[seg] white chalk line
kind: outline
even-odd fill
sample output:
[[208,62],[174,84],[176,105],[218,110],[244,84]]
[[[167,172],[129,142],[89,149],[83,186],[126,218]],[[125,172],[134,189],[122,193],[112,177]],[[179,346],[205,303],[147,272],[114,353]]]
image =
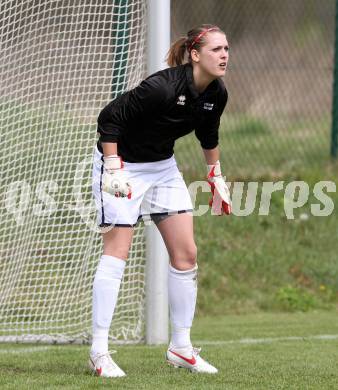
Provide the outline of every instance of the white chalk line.
[[[242,344],[264,344],[262,343],[270,344],[275,342],[292,341],[305,341],[318,340],[323,341],[338,340],[338,334],[333,334],[331,335],[324,335],[302,336],[273,337],[267,338],[245,338],[233,340],[214,340],[216,341],[206,340],[194,341],[194,344],[199,345],[219,345]],[[40,346],[25,348],[8,349],[4,349],[0,348],[0,354],[21,354],[42,352],[48,350],[63,347],[60,345],[56,346]],[[78,346],[76,347],[72,346],[72,348],[81,349],[84,347]]]
[[240,344],[252,344],[271,343],[283,341],[300,341],[323,340],[334,340],[338,339],[338,334],[334,334],[332,335],[324,335],[302,336],[292,336],[282,337],[260,338],[246,338],[234,340],[222,340],[212,341],[204,340],[193,342],[197,345],[217,345]]
[[[56,346],[49,345],[51,346],[42,346],[19,348],[8,349],[4,349],[0,348],[0,354],[24,354],[42,352],[52,349],[60,348],[61,347],[60,345]],[[72,349],[77,348],[75,349],[81,348],[78,346],[74,347],[73,345],[72,348]]]
[[32,353],[39,352],[50,349],[52,347],[48,346],[40,346],[36,347],[26,348],[6,349],[0,349],[0,354],[15,354],[28,353]]

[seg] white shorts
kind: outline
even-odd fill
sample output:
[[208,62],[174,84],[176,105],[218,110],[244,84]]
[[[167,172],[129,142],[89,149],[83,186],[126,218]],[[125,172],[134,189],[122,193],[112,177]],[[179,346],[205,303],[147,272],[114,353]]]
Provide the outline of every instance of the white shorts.
[[147,163],[132,163],[124,162],[124,171],[131,186],[132,192],[131,200],[126,197],[116,197],[107,193],[102,190],[103,156],[95,146],[93,162],[93,168],[92,183],[93,193],[97,210],[97,222],[100,227],[114,226],[121,227],[134,227],[141,217],[146,220],[157,216],[168,215],[187,212],[191,212],[193,208],[189,193],[181,174],[178,169],[174,156],[168,159],[160,161]]

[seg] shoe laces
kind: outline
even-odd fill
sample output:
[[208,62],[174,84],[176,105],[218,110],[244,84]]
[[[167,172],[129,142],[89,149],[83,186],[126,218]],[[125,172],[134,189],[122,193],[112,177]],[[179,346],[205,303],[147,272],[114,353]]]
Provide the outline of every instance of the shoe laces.
[[[201,350],[201,348],[199,347],[192,347],[191,351],[192,355],[196,357],[200,354]],[[169,344],[169,351],[172,347],[171,344],[170,346]]]
[[117,353],[117,351],[115,350],[111,350],[105,353],[101,354],[100,354],[95,358],[100,359],[102,359],[101,364],[105,366],[111,365],[115,368],[119,368],[118,367],[114,361],[112,359],[110,355],[113,354]]
[[[199,348],[193,347],[193,356],[198,357],[201,351],[201,348]],[[210,366],[212,367],[207,361],[200,357],[199,358],[199,364]]]

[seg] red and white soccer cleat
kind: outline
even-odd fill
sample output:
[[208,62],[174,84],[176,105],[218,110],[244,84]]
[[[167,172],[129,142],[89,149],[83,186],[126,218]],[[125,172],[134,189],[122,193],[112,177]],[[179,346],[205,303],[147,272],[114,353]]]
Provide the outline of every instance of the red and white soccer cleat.
[[168,363],[176,368],[185,368],[193,372],[214,374],[218,373],[218,370],[206,361],[199,356],[201,348],[193,348],[193,347],[177,349],[170,345],[166,353],[166,358]]
[[[95,374],[99,376],[106,377],[122,377],[126,375],[122,369],[113,361],[108,351],[106,354],[100,354],[90,355],[89,362],[89,367],[91,371]],[[111,351],[114,352],[116,351]]]

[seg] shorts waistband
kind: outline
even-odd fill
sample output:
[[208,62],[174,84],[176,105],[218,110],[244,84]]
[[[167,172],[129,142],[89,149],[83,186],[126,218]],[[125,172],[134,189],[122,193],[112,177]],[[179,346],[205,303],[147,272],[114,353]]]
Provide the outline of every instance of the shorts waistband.
[[[139,171],[137,170],[144,171],[156,171],[165,169],[177,165],[174,155],[170,157],[170,158],[153,162],[140,162],[136,163],[124,162],[124,166],[126,170],[133,171]],[[98,150],[97,146],[95,146],[94,151],[94,159],[98,162],[102,162],[102,160],[103,154]]]

